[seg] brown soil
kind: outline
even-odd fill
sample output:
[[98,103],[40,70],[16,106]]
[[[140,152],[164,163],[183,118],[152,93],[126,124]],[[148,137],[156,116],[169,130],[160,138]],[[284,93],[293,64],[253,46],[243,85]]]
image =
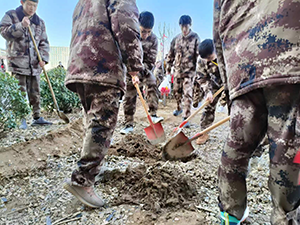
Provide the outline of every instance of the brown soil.
[[112,205],[131,204],[138,204],[136,205],[144,204],[144,209],[149,210],[153,212],[160,213],[162,208],[168,208],[179,209],[183,208],[190,209],[195,209],[195,204],[198,204],[197,195],[197,189],[195,180],[187,175],[177,168],[168,166],[162,162],[158,162],[148,167],[143,165],[133,168],[128,167],[125,172],[116,172],[105,174],[102,181],[109,189],[109,184],[113,184],[113,186],[118,188],[120,194],[113,201]]
[[[223,125],[210,133],[210,138],[208,142],[201,146],[194,145],[196,154],[194,159],[186,163],[175,161],[161,161],[161,148],[164,143],[158,146],[151,145],[147,140],[143,129],[149,125],[139,102],[135,118],[136,124],[133,134],[123,137],[119,132],[122,128],[123,115],[122,108],[119,117],[119,121],[113,137],[114,140],[106,158],[108,167],[113,169],[105,171],[97,189],[108,203],[108,207],[95,210],[90,210],[86,208],[62,188],[64,180],[69,177],[76,166],[82,144],[83,128],[81,119],[74,120],[70,125],[53,126],[40,134],[48,133],[37,138],[0,149],[0,224],[46,224],[46,219],[50,218],[52,222],[59,221],[63,218],[76,220],[65,224],[109,224],[118,225],[129,224],[182,225],[186,224],[199,225],[218,224],[219,211],[218,206],[217,173],[220,157],[227,133],[228,124]],[[249,176],[249,190],[248,201],[251,212],[248,222],[253,225],[269,225],[270,206],[271,202],[267,188],[267,154],[254,166]],[[171,101],[165,108],[161,106],[157,114],[164,117],[163,126],[169,141],[172,129],[181,122],[182,118],[172,116],[172,112],[175,107],[175,102]],[[189,137],[199,131],[200,114],[193,119],[191,129],[185,129],[184,133]],[[13,144],[20,131],[16,130],[1,141],[6,145],[11,141],[10,137],[14,137]],[[225,117],[226,113],[216,113],[216,122]],[[29,128],[36,133],[40,131],[36,128]],[[3,197],[7,198],[7,202],[2,202]],[[80,216],[69,216],[75,214]],[[126,166],[130,166],[125,170]]]
[[0,178],[22,175],[21,176],[27,175],[29,171],[40,170],[45,168],[47,164],[46,163],[47,157],[50,155],[57,157],[61,157],[69,155],[79,151],[82,144],[83,127],[82,126],[82,119],[78,119],[73,122],[64,128],[54,131],[52,131],[47,135],[40,138],[31,140],[24,143],[20,143],[4,148],[0,148]]
[[161,159],[161,150],[157,147],[153,145],[148,141],[144,135],[137,134],[135,135],[128,135],[123,138],[118,142],[112,145],[111,146],[108,152],[109,155],[123,156],[128,157],[136,157],[143,160],[148,161],[156,161]]

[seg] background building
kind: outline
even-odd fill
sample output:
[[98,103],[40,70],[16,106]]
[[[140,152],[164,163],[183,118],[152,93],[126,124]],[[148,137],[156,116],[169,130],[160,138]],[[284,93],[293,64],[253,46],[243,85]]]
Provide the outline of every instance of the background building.
[[56,68],[59,64],[60,61],[66,70],[68,65],[69,55],[69,47],[50,47],[50,58],[49,62],[46,66],[47,71],[48,70],[54,68]]

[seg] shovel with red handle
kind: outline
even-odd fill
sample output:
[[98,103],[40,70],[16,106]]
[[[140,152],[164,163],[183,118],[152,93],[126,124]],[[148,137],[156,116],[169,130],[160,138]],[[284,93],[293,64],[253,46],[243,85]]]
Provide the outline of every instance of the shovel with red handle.
[[229,116],[224,119],[218,122],[207,128],[199,133],[195,134],[193,137],[189,138],[182,132],[179,133],[174,137],[164,146],[162,150],[163,150],[162,155],[164,159],[169,160],[174,160],[183,159],[190,156],[190,155],[194,150],[193,146],[192,146],[191,142],[204,134],[208,133],[209,132],[219,126],[230,120],[230,116]]
[[143,97],[138,84],[136,84],[134,85],[138,93],[143,106],[150,124],[150,126],[144,129],[147,136],[147,137],[152,144],[154,144],[154,145],[162,142],[165,141],[166,137],[164,130],[161,124],[162,123],[156,123],[154,124],[148,111],[146,103]]

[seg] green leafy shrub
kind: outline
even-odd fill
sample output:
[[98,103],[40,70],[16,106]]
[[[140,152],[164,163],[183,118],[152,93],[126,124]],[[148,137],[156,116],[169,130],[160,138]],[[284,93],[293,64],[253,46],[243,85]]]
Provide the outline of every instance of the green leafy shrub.
[[30,108],[26,98],[26,94],[21,92],[19,88],[18,81],[15,77],[7,73],[0,73],[0,129],[3,130],[9,128],[14,128],[17,126],[17,122],[21,119],[26,117],[30,113]]
[[[47,72],[49,78],[51,82],[54,93],[59,107],[64,113],[68,113],[72,111],[73,108],[78,108],[80,105],[80,101],[78,96],[74,93],[70,91],[64,86],[64,82],[66,74],[66,70],[62,68],[56,68]],[[41,106],[48,111],[53,111],[51,110],[55,109],[52,97],[46,78],[44,74],[42,74],[41,77],[40,87],[41,89]]]

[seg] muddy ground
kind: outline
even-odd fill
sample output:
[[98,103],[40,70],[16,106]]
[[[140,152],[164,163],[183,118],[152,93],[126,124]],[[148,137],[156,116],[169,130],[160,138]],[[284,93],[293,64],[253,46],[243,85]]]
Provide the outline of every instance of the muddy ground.
[[[83,133],[82,120],[80,112],[70,115],[71,123],[67,125],[62,124],[54,115],[47,117],[55,123],[52,127],[32,128],[26,131],[14,130],[1,135],[0,148],[0,224],[45,224],[49,225],[62,224],[135,224],[180,225],[188,224],[195,225],[218,224],[217,179],[217,169],[219,164],[221,152],[228,132],[228,124],[224,124],[210,133],[210,140],[203,146],[195,146],[195,156],[187,162],[162,161],[161,156],[161,148],[163,144],[156,146],[151,145],[147,140],[143,130],[148,125],[143,108],[139,105],[135,119],[136,123],[134,134],[127,136],[123,136],[118,133],[122,129],[123,113],[121,108],[119,116],[119,122],[101,174],[98,179],[96,188],[106,201],[106,207],[90,211],[62,188],[64,180],[69,177],[76,165],[81,147]],[[251,170],[248,180],[248,202],[250,210],[250,215],[245,224],[262,225],[269,225],[270,209],[271,201],[267,186],[268,168],[268,157],[265,152],[261,157],[255,158],[251,161]],[[172,129],[181,122],[181,118],[172,117],[172,112],[175,107],[175,102],[169,101],[166,107],[161,106],[157,114],[165,118],[163,126],[168,138]],[[189,136],[199,131],[199,125],[200,114],[193,119],[191,128],[183,131]],[[220,120],[227,115],[220,107],[217,113],[216,120]]]

